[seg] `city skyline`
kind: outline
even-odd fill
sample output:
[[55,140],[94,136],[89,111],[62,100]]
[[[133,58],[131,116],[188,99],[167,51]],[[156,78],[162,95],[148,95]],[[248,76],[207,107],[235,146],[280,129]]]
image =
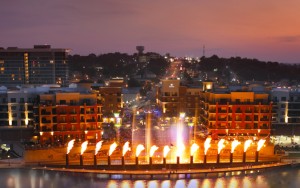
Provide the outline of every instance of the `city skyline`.
[[175,56],[191,56],[198,57],[203,55],[203,46],[205,46],[205,55],[210,56],[215,54],[221,57],[233,57],[237,56],[251,58],[267,61],[276,61],[284,63],[300,63],[298,50],[300,46],[300,24],[298,7],[300,2],[295,1],[283,2],[278,0],[274,1],[268,0],[263,2],[259,1],[244,2],[232,0],[224,2],[188,1],[161,1],[157,2],[149,1],[90,1],[86,3],[77,0],[73,1],[50,1],[42,2],[30,0],[26,1],[2,2],[0,17],[1,25],[0,47],[8,47],[13,46],[30,48],[35,44],[49,44],[56,48],[70,48],[73,54],[87,55],[91,53],[99,54],[112,52],[131,53],[136,52],[135,46],[144,45],[146,52],[157,52],[161,54],[169,53]]

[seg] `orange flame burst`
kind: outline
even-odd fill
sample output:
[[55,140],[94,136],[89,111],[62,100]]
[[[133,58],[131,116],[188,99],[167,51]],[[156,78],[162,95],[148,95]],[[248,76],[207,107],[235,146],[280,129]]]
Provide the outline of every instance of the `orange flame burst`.
[[136,149],[136,156],[137,158],[140,154],[142,150],[143,151],[145,149],[143,145],[141,144],[139,144]]
[[176,153],[176,154],[179,158],[183,153],[185,149],[185,145],[181,142],[179,144],[178,142]]
[[129,151],[130,151],[129,142],[128,140],[123,146],[122,156],[125,156],[126,152]]
[[111,155],[116,148],[117,146],[117,145],[114,141],[114,143],[110,145],[109,154],[110,157]]
[[218,145],[218,154],[220,154],[221,150],[225,147],[224,143],[225,141],[226,140],[223,139],[219,140]]
[[150,149],[150,157],[152,157],[154,153],[158,148],[156,145],[153,145]]
[[199,146],[195,143],[193,143],[190,150],[191,150],[190,153],[191,156],[193,156],[195,152],[199,149]]
[[244,144],[244,152],[246,152],[250,146],[252,142],[252,140],[246,140]]
[[206,139],[204,143],[204,152],[206,156],[208,150],[210,147],[211,138],[209,137],[207,138]]
[[163,153],[164,158],[166,158],[166,157],[170,150],[169,146],[164,146]]
[[260,150],[264,144],[265,142],[265,140],[264,139],[260,139],[258,142],[257,147],[257,151],[261,151]]
[[235,148],[241,143],[237,140],[233,140],[235,141],[232,141],[231,146],[231,153],[234,153]]
[[68,142],[67,150],[67,154],[69,154],[70,150],[72,149],[74,145],[75,139],[72,140]]
[[86,141],[82,143],[81,146],[81,156],[87,148],[88,142],[89,141]]
[[100,142],[97,142],[95,150],[95,155],[97,155],[97,154],[100,150],[102,146],[103,141],[98,141]]

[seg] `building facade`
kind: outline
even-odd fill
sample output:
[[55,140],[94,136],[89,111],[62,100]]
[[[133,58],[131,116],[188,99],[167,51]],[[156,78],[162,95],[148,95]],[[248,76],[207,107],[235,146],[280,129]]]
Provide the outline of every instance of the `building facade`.
[[273,137],[276,144],[281,145],[293,145],[300,144],[300,92],[298,88],[274,88],[271,92],[271,97],[274,104],[273,107],[273,123],[272,121],[273,127]]
[[53,48],[49,45],[35,45],[34,48],[24,48],[10,47],[6,49],[0,47],[0,85],[9,86],[13,85],[34,84],[58,84],[64,86],[68,85],[69,79],[68,65],[67,58],[69,50],[65,49],[61,49]]
[[267,139],[270,137],[272,116],[272,103],[269,99],[269,94],[266,92],[258,92],[242,89],[244,90],[230,91],[229,89],[216,91],[211,89],[212,90],[207,90],[201,93],[201,109],[200,116],[201,120],[208,130],[213,139],[218,139],[223,137],[242,138],[263,138]]
[[75,93],[77,92],[63,93],[58,92],[56,93],[51,93],[43,94],[39,95],[38,107],[39,113],[39,123],[40,143],[43,144],[58,143],[63,144],[67,142],[72,139],[76,139],[76,142],[81,142],[85,140],[95,143],[101,140],[101,135],[102,131],[101,124],[102,120],[101,105],[97,103],[97,95],[90,93]]

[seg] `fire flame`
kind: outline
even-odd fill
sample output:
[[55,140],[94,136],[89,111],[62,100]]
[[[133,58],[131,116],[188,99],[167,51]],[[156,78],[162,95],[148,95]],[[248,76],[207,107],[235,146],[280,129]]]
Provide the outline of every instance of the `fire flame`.
[[116,148],[117,146],[117,145],[114,141],[114,143],[110,145],[109,154],[110,157],[111,155]]
[[167,155],[170,150],[169,146],[164,146],[163,153],[164,158],[166,158]]
[[156,145],[153,145],[150,149],[150,157],[152,157],[154,153],[158,148]]
[[100,150],[102,146],[103,141],[98,141],[100,142],[97,142],[95,150],[95,155],[97,155],[97,154]]
[[225,140],[224,139],[220,139],[222,140],[219,140],[218,145],[218,153],[219,155],[221,151],[224,147],[224,144]]
[[238,144],[239,146],[240,142],[238,140],[234,140],[233,142],[232,140],[231,147],[231,153],[234,153],[234,151]]
[[67,153],[68,155],[71,149],[72,149],[74,145],[75,139],[74,139],[70,141],[69,142],[67,148]]
[[210,137],[206,138],[206,139],[204,143],[204,154],[206,155],[208,150],[210,146],[211,138]]
[[129,151],[130,151],[129,142],[128,140],[123,146],[123,149],[122,156],[125,156],[126,152]]
[[250,146],[250,145],[252,142],[252,140],[246,140],[244,144],[244,152],[246,152]]
[[265,140],[264,139],[260,139],[258,142],[257,147],[257,151],[261,151],[260,150],[264,144],[265,142]]
[[87,148],[88,142],[89,141],[86,141],[82,143],[81,146],[81,156]]
[[191,150],[191,151],[190,155],[193,156],[195,152],[199,149],[199,146],[195,143],[193,143],[190,150]]
[[141,144],[139,144],[136,149],[136,156],[137,158],[140,154],[142,150],[143,151],[145,149],[143,145]]
[[176,155],[179,157],[183,154],[185,149],[185,146],[182,142],[177,145]]

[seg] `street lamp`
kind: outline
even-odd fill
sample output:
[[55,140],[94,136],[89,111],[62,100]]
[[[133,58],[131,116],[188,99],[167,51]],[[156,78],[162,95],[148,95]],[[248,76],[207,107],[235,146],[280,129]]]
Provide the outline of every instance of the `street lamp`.
[[8,159],[9,165],[10,167],[10,155],[8,155]]

